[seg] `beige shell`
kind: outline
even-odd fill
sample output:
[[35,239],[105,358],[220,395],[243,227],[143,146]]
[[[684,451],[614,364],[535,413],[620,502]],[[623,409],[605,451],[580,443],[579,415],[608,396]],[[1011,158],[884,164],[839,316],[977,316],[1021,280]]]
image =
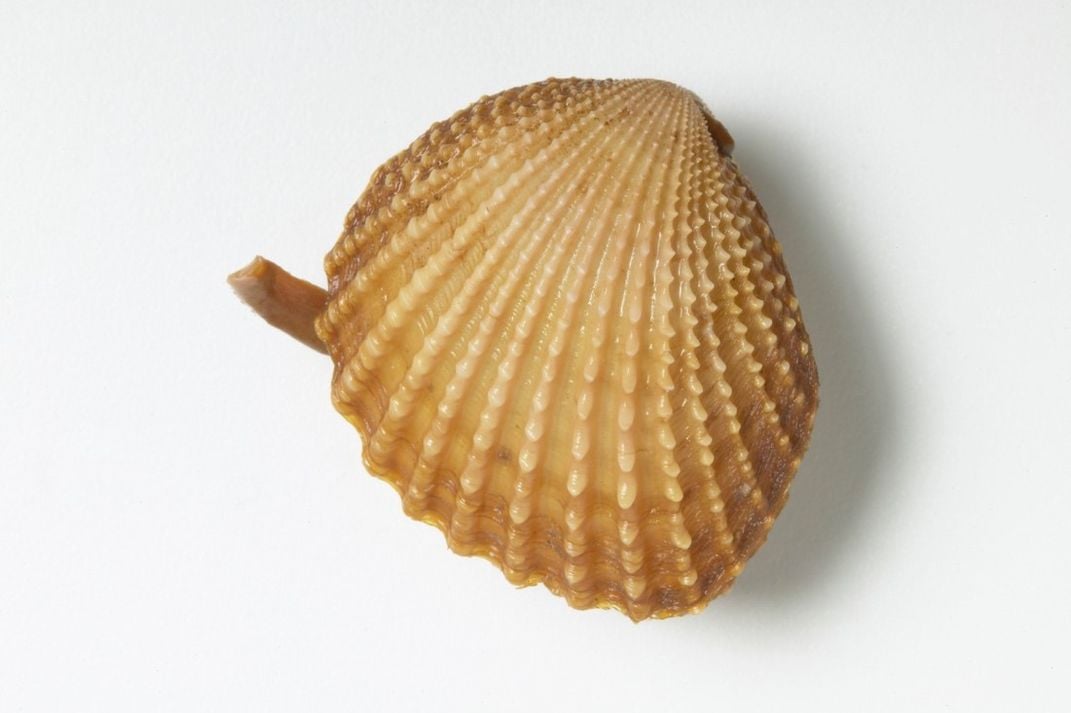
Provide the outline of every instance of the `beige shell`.
[[762,208],[732,159],[730,136],[693,94],[665,81],[549,80],[484,98],[430,130],[376,171],[326,260],[327,296],[262,261],[233,276],[235,286],[265,317],[314,346],[325,345],[336,366],[332,388],[333,404],[362,434],[366,467],[398,489],[406,514],[441,528],[455,553],[485,556],[515,585],[542,583],[576,607],[614,607],[636,620],[695,612],[728,587],[766,537],[807,446],[817,404],[817,373],[790,279]]

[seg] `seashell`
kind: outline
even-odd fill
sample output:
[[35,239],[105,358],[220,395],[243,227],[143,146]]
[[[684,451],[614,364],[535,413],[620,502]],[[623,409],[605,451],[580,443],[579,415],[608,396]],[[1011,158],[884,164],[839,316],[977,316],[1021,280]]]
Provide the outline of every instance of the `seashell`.
[[730,155],[733,143],[727,131],[693,93],[664,81],[551,79],[484,98],[432,128],[375,172],[325,261],[328,291],[296,279],[262,258],[230,278],[237,292],[270,322],[332,356],[334,406],[361,432],[367,469],[397,488],[406,514],[441,528],[452,551],[488,558],[516,585],[543,584],[577,608],[612,607],[636,620],[695,612],[728,588],[769,533],[808,443],[817,405],[817,372],[791,281],[764,211]]

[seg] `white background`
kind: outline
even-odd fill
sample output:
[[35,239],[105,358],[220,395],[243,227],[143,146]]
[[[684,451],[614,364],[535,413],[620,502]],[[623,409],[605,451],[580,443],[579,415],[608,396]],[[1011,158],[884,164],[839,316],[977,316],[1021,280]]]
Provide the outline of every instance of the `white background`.
[[[735,711],[1068,710],[1071,468],[1069,461],[1071,66],[1069,4],[1010,2],[584,4],[402,3],[218,3],[200,8],[132,3],[0,4],[0,711],[711,710]],[[372,170],[428,127],[481,95],[554,75],[668,78],[697,92],[735,135],[738,161],[755,185],[784,246],[820,366],[822,403],[813,444],[771,539],[729,594],[698,616],[633,624],[617,612],[575,612],[540,587],[514,591],[488,563],[450,555],[439,532],[404,518],[395,492],[362,471],[358,436],[329,404],[330,361],[264,325],[232,296],[223,278],[259,252],[301,276],[323,282],[321,262]]]

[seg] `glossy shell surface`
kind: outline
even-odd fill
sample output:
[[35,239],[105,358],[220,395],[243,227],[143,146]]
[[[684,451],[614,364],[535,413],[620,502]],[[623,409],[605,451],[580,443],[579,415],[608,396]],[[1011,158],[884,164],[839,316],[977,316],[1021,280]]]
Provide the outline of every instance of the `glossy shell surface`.
[[406,514],[441,528],[454,552],[488,558],[515,584],[542,583],[577,607],[614,607],[636,620],[695,612],[728,587],[768,534],[808,443],[817,405],[817,373],[791,281],[762,207],[730,156],[732,139],[694,94],[664,81],[569,79],[544,81],[484,98],[431,129],[376,171],[326,261],[330,301],[315,326],[335,363],[332,401],[363,437],[366,467],[398,489]]

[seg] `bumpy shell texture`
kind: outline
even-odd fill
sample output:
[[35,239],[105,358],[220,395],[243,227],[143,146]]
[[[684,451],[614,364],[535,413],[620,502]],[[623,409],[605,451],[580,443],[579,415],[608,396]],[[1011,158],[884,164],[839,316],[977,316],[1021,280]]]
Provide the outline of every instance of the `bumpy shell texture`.
[[315,327],[336,365],[331,393],[337,409],[361,431],[367,468],[398,489],[406,514],[441,528],[454,552],[490,559],[515,585],[542,583],[576,607],[614,607],[636,620],[697,611],[728,587],[767,536],[808,443],[817,405],[817,372],[792,285],[764,212],[731,157],[730,136],[693,94],[665,81],[568,79],[528,85],[482,99],[432,128],[375,172],[326,261],[330,301]]

